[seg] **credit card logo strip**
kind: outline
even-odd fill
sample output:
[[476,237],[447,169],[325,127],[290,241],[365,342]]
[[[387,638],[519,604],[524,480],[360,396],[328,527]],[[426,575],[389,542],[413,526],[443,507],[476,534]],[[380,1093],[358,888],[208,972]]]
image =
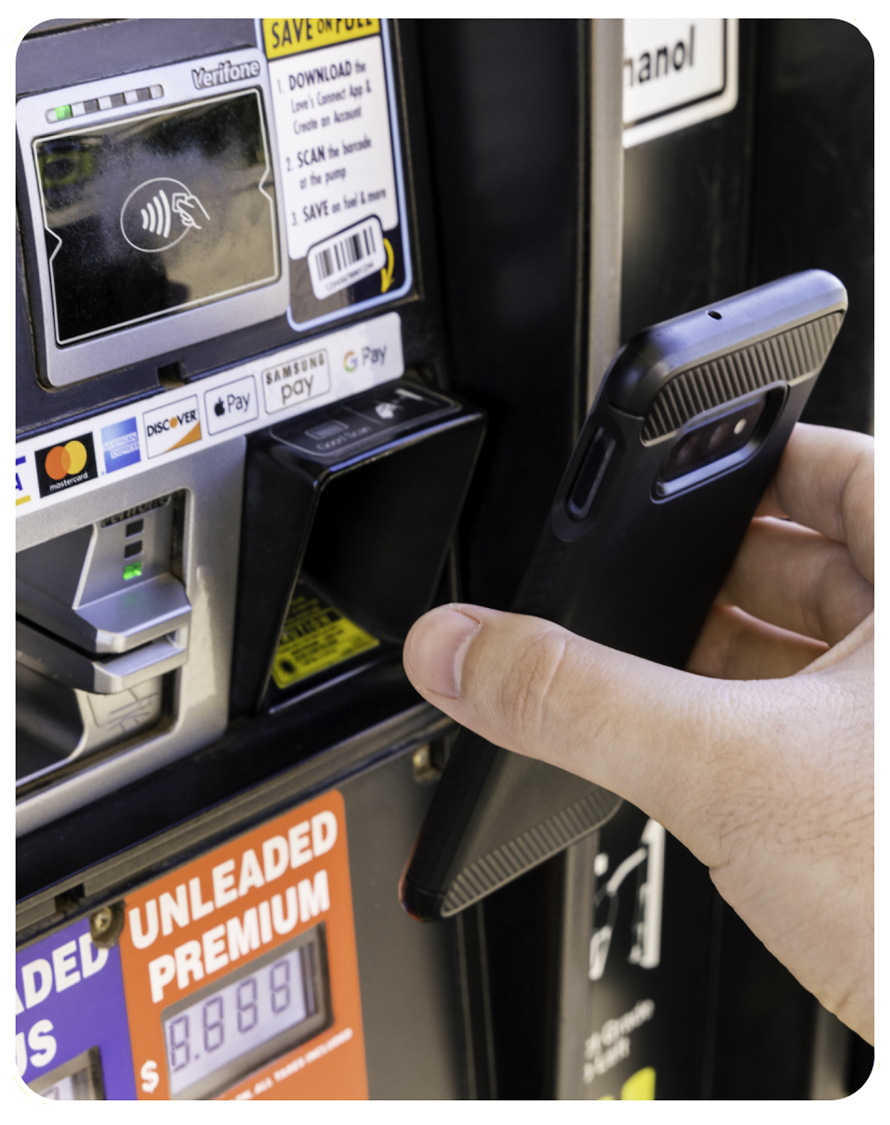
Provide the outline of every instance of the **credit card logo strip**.
[[[338,330],[315,340],[311,355],[325,349],[328,355],[329,388],[307,398],[289,400],[282,410],[270,413],[264,409],[263,396],[256,394],[257,411],[248,408],[252,418],[239,420],[223,430],[206,428],[213,407],[208,407],[204,420],[197,414],[201,428],[199,440],[196,433],[188,446],[177,437],[163,455],[156,450],[149,455],[144,426],[145,416],[158,413],[170,417],[179,411],[184,401],[181,387],[151,398],[152,409],[135,416],[139,439],[139,458],[124,466],[116,458],[114,470],[104,466],[106,431],[133,418],[133,406],[118,407],[96,417],[89,439],[96,452],[96,472],[77,484],[90,490],[102,487],[109,472],[117,474],[113,479],[121,479],[149,470],[160,456],[187,454],[197,447],[260,429],[274,422],[318,409],[319,401],[331,404],[394,381],[404,373],[399,313],[389,311],[378,318]],[[51,479],[39,491],[35,460],[39,453],[84,437],[75,425],[68,425],[51,434],[19,441],[16,450],[16,515],[22,515],[46,504],[55,504],[69,494],[71,485],[47,491]],[[255,359],[226,369],[199,381],[206,402],[218,403],[220,392],[249,380],[255,381],[259,363]],[[294,361],[293,350],[286,349],[265,358],[266,370]]]

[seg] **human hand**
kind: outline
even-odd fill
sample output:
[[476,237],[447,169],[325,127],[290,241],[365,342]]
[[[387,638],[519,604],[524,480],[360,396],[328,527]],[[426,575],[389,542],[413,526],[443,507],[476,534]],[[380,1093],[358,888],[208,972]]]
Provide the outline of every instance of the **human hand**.
[[685,670],[670,669],[587,641],[550,622],[468,605],[439,606],[415,623],[405,643],[404,664],[413,685],[429,702],[496,745],[546,761],[616,792],[660,822],[707,865],[718,890],[761,940],[824,1005],[871,1043],[873,1039],[873,538],[873,440],[862,435],[798,424]]

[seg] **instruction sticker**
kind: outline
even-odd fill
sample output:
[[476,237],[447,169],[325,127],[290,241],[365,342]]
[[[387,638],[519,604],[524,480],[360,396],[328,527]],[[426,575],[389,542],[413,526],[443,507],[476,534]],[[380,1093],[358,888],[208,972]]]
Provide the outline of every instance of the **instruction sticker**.
[[281,163],[282,195],[286,218],[291,297],[288,317],[297,332],[398,297],[410,290],[411,278],[404,191],[387,20],[381,19],[262,19],[263,41],[269,64],[275,126]]
[[272,678],[277,687],[281,690],[377,646],[380,642],[323,600],[305,583],[298,583],[281,635],[272,667]]

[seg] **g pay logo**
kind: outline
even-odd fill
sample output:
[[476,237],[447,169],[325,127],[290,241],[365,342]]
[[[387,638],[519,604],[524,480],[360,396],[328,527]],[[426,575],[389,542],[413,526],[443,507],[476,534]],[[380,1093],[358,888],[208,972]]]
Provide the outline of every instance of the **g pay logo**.
[[358,361],[354,351],[351,350],[344,355],[344,367],[347,372],[351,372],[355,371],[358,365]]
[[202,435],[197,396],[193,396],[143,413],[143,422],[145,429],[147,454],[149,458],[155,457],[200,440]]

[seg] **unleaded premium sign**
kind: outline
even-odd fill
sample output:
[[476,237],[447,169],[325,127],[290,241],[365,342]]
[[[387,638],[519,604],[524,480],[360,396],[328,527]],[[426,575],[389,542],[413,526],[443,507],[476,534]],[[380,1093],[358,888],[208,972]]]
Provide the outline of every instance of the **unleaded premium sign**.
[[138,1099],[147,1100],[210,1098],[236,1099],[362,1099],[368,1096],[344,806],[340,792],[330,791],[190,862],[126,898],[126,922],[120,949]]

